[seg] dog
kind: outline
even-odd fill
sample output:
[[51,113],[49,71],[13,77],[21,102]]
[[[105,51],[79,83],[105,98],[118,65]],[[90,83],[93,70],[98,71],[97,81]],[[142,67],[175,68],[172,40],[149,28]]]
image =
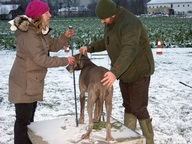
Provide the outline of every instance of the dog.
[[111,128],[110,119],[112,108],[112,103],[113,87],[109,87],[105,86],[101,83],[101,80],[106,72],[109,71],[109,70],[101,66],[98,66],[91,61],[87,56],[80,54],[78,54],[74,55],[74,56],[76,60],[76,64],[74,66],[70,65],[69,64],[66,68],[67,70],[72,73],[74,71],[81,70],[79,78],[80,101],[80,115],[79,122],[80,124],[84,123],[84,118],[85,98],[85,92],[89,93],[88,94],[87,110],[88,110],[89,121],[88,128],[86,133],[82,135],[81,139],[88,139],[93,128],[93,110],[95,104],[94,119],[100,121],[103,109],[103,104],[105,101],[106,113],[106,141],[111,141],[114,139],[111,135]]

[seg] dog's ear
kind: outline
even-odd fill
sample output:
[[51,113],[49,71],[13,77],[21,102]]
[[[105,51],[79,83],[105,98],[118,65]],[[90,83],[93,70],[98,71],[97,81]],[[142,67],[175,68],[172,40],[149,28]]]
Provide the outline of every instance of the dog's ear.
[[87,53],[85,54],[83,55],[87,57],[88,57]]
[[73,65],[68,65],[66,68],[71,74],[74,70],[74,66]]

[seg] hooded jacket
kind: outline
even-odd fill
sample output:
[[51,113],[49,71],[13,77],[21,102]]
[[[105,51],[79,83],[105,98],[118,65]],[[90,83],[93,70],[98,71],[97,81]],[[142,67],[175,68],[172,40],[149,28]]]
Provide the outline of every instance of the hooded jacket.
[[128,83],[141,79],[141,78],[149,76],[154,73],[154,61],[152,53],[149,42],[147,33],[144,27],[138,18],[128,11],[121,7],[118,7],[115,18],[110,26],[105,26],[104,33],[104,38],[89,45],[88,48],[88,52],[97,52],[105,50],[107,50],[109,56],[111,60],[111,70],[110,70],[114,75],[115,73],[116,78],[121,80],[124,82]]
[[69,39],[62,35],[56,39],[52,38],[49,34],[37,34],[32,26],[29,25],[29,21],[26,17],[19,16],[14,19],[14,23],[17,28],[15,32],[16,42],[16,56],[12,67],[10,72],[9,79],[9,98],[8,98],[11,103],[31,103],[37,101],[43,101],[44,79],[47,72],[47,68],[63,66],[67,66],[68,62],[67,58],[51,57],[49,56],[49,52],[56,52],[60,50],[65,44]]

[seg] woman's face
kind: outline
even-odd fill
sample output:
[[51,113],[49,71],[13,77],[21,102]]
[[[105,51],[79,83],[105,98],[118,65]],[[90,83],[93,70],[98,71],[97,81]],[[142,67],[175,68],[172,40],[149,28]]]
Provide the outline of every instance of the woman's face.
[[44,24],[47,25],[49,25],[49,21],[51,17],[51,15],[49,11],[47,12],[42,15]]

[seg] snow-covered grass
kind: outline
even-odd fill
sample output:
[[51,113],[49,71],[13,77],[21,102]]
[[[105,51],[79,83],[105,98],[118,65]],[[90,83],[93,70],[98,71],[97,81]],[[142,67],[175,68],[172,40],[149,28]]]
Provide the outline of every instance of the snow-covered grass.
[[[155,144],[191,144],[192,142],[192,104],[192,88],[186,86],[180,83],[180,81],[192,86],[192,48],[174,48],[170,49],[163,49],[163,55],[156,55],[156,49],[153,50],[156,72],[152,75],[149,94],[149,104],[148,108],[151,116],[153,118],[153,122],[155,138]],[[38,103],[35,119],[35,121],[49,120],[63,117],[67,115],[74,115],[75,113],[73,75],[67,72],[64,66],[57,68],[50,68],[48,72],[45,80],[44,101]],[[9,73],[15,57],[15,51],[7,50],[0,50],[0,114],[0,144],[13,144],[13,127],[15,118],[14,105],[9,103],[7,99],[8,97],[8,81]],[[118,81],[116,81],[114,85],[113,105],[112,116],[122,122],[123,122],[123,116],[124,110],[122,106],[122,100],[120,91],[118,85]],[[92,61],[97,64],[109,68],[110,66],[110,61],[106,55],[99,56],[92,56]],[[79,113],[79,100],[78,77],[79,72],[75,72],[76,84],[77,107]],[[71,53],[65,53],[61,51],[57,53],[52,53],[52,55],[65,56],[71,55]],[[141,132],[138,126],[136,131]]]

